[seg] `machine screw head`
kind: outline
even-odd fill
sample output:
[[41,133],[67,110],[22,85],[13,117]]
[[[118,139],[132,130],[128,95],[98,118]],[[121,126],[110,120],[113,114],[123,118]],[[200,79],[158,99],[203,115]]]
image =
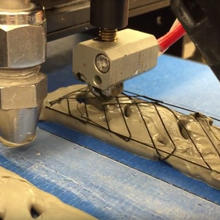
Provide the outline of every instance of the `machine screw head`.
[[97,69],[102,73],[107,73],[109,71],[110,67],[110,62],[109,58],[105,55],[104,54],[100,54],[96,56],[95,63]]

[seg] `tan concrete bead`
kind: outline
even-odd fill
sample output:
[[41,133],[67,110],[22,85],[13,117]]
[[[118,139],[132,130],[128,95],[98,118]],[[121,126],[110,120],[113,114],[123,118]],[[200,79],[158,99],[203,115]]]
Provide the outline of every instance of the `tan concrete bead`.
[[[199,113],[185,115],[161,105],[146,101],[136,97],[131,97],[120,94],[117,98],[107,101],[104,99],[99,99],[89,92],[88,88],[84,85],[75,85],[64,88],[61,88],[49,94],[45,100],[43,110],[40,119],[62,124],[69,127],[91,135],[139,155],[152,159],[165,159],[166,162],[187,175],[203,181],[220,190],[220,128],[213,125],[212,119]],[[155,147],[151,144],[153,139]],[[80,100],[84,100],[82,104]],[[152,140],[149,134],[151,134]],[[210,136],[209,138],[206,133]]]
[[[42,220],[59,220],[63,219],[68,220],[95,220],[95,218],[75,208],[65,204],[55,197],[47,193],[40,190],[34,186],[26,180],[15,174],[1,167],[0,168],[0,219],[9,220],[31,220],[35,218]],[[35,215],[37,212],[37,216],[33,217],[31,210],[35,210]]]

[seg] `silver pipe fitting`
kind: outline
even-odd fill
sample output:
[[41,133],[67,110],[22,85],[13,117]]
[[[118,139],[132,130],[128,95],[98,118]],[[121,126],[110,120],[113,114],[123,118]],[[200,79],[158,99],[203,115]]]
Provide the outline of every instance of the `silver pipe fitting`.
[[11,147],[17,147],[27,145],[34,141],[36,134],[36,128],[41,108],[43,101],[47,94],[47,83],[46,76],[42,73],[40,73],[40,65],[45,62],[46,46],[46,23],[43,11],[37,9],[31,4],[29,0],[1,0],[0,5],[0,61],[0,141],[5,145]]

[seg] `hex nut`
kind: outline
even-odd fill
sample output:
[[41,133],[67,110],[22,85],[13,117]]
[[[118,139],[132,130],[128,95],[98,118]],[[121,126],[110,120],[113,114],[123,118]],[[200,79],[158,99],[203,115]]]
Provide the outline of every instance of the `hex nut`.
[[0,68],[26,68],[42,64],[45,60],[45,56],[46,36],[44,25],[0,25],[0,43],[1,41],[0,48]]
[[47,94],[47,79],[45,75],[41,73],[39,73],[30,80],[25,81],[25,80],[9,83],[2,86],[0,82],[0,109],[4,110],[19,109],[32,108],[39,107],[42,103]]

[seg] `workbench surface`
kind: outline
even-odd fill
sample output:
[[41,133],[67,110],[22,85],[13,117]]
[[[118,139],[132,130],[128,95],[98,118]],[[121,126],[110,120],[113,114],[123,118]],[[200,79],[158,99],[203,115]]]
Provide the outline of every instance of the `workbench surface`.
[[[71,130],[60,125],[40,121],[36,143],[27,148],[15,149],[0,148],[0,165],[19,174],[43,190],[55,195],[65,202],[89,213],[100,219],[106,220],[111,219],[194,219],[220,219],[220,192],[197,180],[187,177],[163,162],[148,160],[132,154],[84,134]],[[167,56],[161,56],[157,67],[149,72],[126,82],[125,89],[130,91],[160,99],[196,110],[220,118],[220,88],[219,83],[208,67],[204,65]],[[50,92],[60,87],[76,83],[72,76],[70,63],[56,68],[48,69],[49,85]]]

